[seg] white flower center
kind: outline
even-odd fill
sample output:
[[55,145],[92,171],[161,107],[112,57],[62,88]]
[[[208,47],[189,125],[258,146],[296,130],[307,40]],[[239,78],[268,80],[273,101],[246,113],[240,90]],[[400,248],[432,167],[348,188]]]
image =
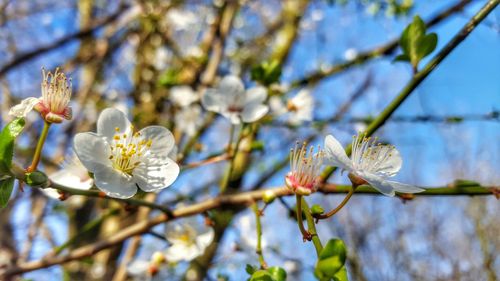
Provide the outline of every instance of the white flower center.
[[42,97],[43,103],[51,112],[60,114],[65,110],[69,103],[71,97],[72,91],[72,86],[71,79],[67,79],[64,73],[58,71],[60,69],[56,69],[55,73],[47,72],[42,68],[43,80],[41,85],[42,93]]
[[370,172],[376,171],[383,164],[392,157],[394,146],[377,143],[378,139],[379,138],[363,137],[360,135],[354,137],[352,145],[352,158],[353,164],[355,169]]
[[184,225],[182,228],[167,234],[168,237],[173,240],[176,240],[187,246],[190,246],[196,244],[196,237],[198,236],[197,232],[192,226],[188,225]]
[[[144,157],[149,151],[152,144],[152,139],[144,139],[139,132],[131,133],[133,134],[121,133],[120,135],[120,128],[116,127],[115,129],[116,133],[113,138],[110,145],[111,150],[111,154],[109,157],[113,164],[113,168],[121,171],[127,174],[131,175],[134,169],[143,161]],[[133,126],[131,126],[131,132],[133,132]]]

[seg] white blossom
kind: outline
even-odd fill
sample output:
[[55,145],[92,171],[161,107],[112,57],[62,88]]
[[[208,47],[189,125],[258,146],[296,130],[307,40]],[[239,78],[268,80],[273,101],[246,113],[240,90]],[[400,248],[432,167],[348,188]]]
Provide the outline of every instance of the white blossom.
[[377,138],[365,137],[361,135],[353,137],[351,158],[349,158],[338,140],[329,134],[325,139],[325,152],[330,165],[337,166],[349,172],[354,177],[360,178],[382,193],[389,196],[394,196],[396,191],[404,193],[415,193],[424,191],[424,189],[410,185],[388,180],[388,178],[395,176],[401,168],[402,164],[402,159],[399,152],[394,146],[377,143]]
[[16,105],[9,110],[9,115],[16,117],[25,117],[33,109],[39,112],[46,121],[52,123],[61,123],[64,119],[71,120],[72,116],[72,110],[69,104],[72,92],[72,86],[71,79],[68,79],[65,74],[56,69],[55,73],[47,72],[43,68],[42,70],[43,80],[41,84],[41,88],[42,96],[39,98],[30,97],[23,100],[20,104]]
[[178,106],[181,107],[186,107],[199,100],[199,96],[197,92],[196,92],[189,86],[175,86],[170,89],[170,94],[169,96],[173,103]]
[[280,97],[275,96],[271,97],[269,102],[271,109],[276,116],[280,116],[284,115],[289,123],[293,125],[299,125],[304,122],[313,120],[314,99],[309,89],[303,89],[293,97],[287,101],[286,106]]
[[181,109],[175,116],[175,124],[177,129],[184,133],[188,136],[193,136],[201,126],[203,124],[203,120],[201,117],[201,107],[195,103],[194,105],[188,106]]
[[174,222],[168,223],[166,226],[166,238],[172,245],[166,250],[165,255],[168,262],[189,261],[203,254],[206,248],[210,245],[214,238],[214,229],[202,223],[194,216]]
[[167,280],[168,276],[167,271],[167,263],[164,253],[157,251],[151,255],[149,259],[138,258],[132,261],[127,267],[127,272],[132,276],[133,280],[138,281],[158,281]]
[[170,131],[160,126],[150,126],[136,132],[123,112],[113,108],[108,108],[101,113],[97,122],[97,133],[90,132],[77,134],[74,139],[74,149],[83,165],[94,174],[95,185],[109,196],[117,198],[131,198],[137,191],[137,187],[147,192],[157,191],[171,185],[179,175],[179,165],[167,156],[174,147],[174,138]]
[[[49,178],[51,181],[61,185],[73,188],[83,190],[89,190],[93,185],[93,179],[89,175],[87,170],[78,159],[75,154],[69,156],[67,161],[63,164],[63,168],[49,175]],[[50,188],[44,188],[46,189],[41,189],[44,194],[51,198],[57,199],[61,198],[59,193],[56,189]],[[77,200],[72,200],[73,198],[78,199],[83,199],[79,197],[70,197],[69,199],[76,205],[80,205]]]
[[233,76],[227,76],[222,79],[217,89],[208,89],[204,94],[202,98],[202,104],[207,110],[219,113],[228,119],[234,124],[240,124],[241,122],[250,123],[258,120],[268,113],[269,107],[264,104],[267,97],[267,92],[265,88],[259,86],[245,90],[243,83],[240,78]]

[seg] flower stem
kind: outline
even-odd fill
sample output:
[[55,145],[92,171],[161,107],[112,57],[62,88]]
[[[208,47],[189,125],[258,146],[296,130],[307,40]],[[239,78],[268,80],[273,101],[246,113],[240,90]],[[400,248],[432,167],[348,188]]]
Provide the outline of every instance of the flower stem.
[[296,216],[299,229],[303,236],[303,241],[311,241],[311,235],[305,228],[303,224],[302,209],[302,195],[300,195],[296,194],[296,206],[297,204]]
[[325,214],[321,214],[313,216],[318,220],[321,219],[325,219],[330,217],[334,215],[344,207],[350,199],[354,193],[356,189],[356,187],[354,184],[346,196],[340,204],[335,208],[329,212]]
[[51,123],[44,121],[44,125],[39,139],[35,150],[33,158],[32,163],[26,170],[26,172],[32,172],[36,170],[41,157],[43,146],[48,135],[48,133]]
[[[245,124],[243,124],[240,129],[239,135],[235,145],[234,150],[230,151],[232,150],[229,147],[230,161],[228,171],[222,185],[221,186],[221,193],[223,193],[226,191],[229,184],[231,180],[232,174],[234,169],[235,159],[237,155],[239,147],[244,135]],[[229,145],[231,148],[231,143],[233,141],[230,141]],[[232,128],[234,128],[234,125],[232,125]]]
[[308,227],[308,232],[311,237],[313,243],[317,254],[319,258],[319,256],[323,248],[322,245],[321,241],[317,233],[314,220],[312,216],[308,205],[304,198],[302,198],[302,203],[303,209],[305,214]]
[[262,241],[261,243],[262,237],[262,228],[261,221],[260,217],[262,216],[262,212],[263,211],[259,210],[257,202],[252,203],[252,209],[254,212],[256,219],[256,225],[257,239],[256,252],[258,256],[260,265],[261,265],[261,269],[265,269],[267,268],[267,264],[265,261],[262,250]]

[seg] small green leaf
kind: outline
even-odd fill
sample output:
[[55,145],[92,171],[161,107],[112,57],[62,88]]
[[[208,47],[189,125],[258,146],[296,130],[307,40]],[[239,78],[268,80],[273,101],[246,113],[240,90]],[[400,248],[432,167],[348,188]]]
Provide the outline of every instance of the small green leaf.
[[348,281],[348,277],[346,267],[344,266],[333,276],[334,281]]
[[394,60],[392,61],[405,61],[410,62],[410,58],[405,54],[401,54],[397,56],[396,56]]
[[430,33],[421,38],[421,40],[416,44],[418,44],[417,49],[419,60],[425,57],[434,51],[437,45],[438,38],[436,33]]
[[273,280],[274,281],[285,281],[287,277],[287,273],[286,272],[283,268],[275,266],[268,268],[267,270],[270,274]]
[[318,261],[316,267],[324,276],[332,278],[344,265],[345,260],[343,261],[341,260],[339,256],[334,256],[329,258],[323,259]]
[[264,85],[268,86],[274,83],[278,82],[282,72],[281,64],[276,60],[270,61],[272,62],[265,61],[253,67],[252,66],[251,75],[252,80],[259,82]]
[[252,281],[274,281],[271,275],[268,271],[264,270],[259,270],[255,272],[254,272],[249,280]]
[[20,134],[24,127],[25,123],[24,118],[17,118],[12,121],[6,125],[0,134],[0,173],[10,173],[10,169],[12,165],[12,161],[14,148],[14,142],[16,137]]
[[0,181],[0,209],[3,209],[7,204],[10,198],[12,192],[15,179],[14,177],[11,177]]
[[399,55],[395,58],[395,61],[409,61],[415,69],[416,69],[420,61],[425,57],[431,53],[436,48],[437,44],[438,36],[434,33],[426,34],[426,28],[425,24],[421,18],[417,14],[411,23],[406,27],[401,36],[399,43],[403,51],[403,54]]
[[250,264],[246,264],[246,265],[245,269],[248,274],[251,275],[256,271],[258,270],[258,268]]
[[346,249],[345,245],[343,241],[339,239],[332,239],[328,241],[328,242],[320,253],[318,261],[315,268],[315,274],[317,278],[321,280],[330,278],[334,278],[335,274],[344,266],[346,258]]
[[317,204],[315,204],[311,207],[311,211],[312,215],[319,215],[324,213],[324,209],[322,208],[323,207]]
[[321,252],[319,256],[320,260],[328,258],[334,256],[339,256],[342,258],[341,259],[345,260],[346,254],[346,249],[345,245],[343,241],[339,239],[330,239],[325,246]]

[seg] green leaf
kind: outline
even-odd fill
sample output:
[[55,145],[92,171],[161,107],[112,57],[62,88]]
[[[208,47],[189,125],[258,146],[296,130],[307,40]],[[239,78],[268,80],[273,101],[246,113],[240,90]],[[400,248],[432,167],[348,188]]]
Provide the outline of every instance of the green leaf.
[[334,256],[329,258],[323,259],[318,261],[316,267],[324,276],[333,278],[333,277],[344,265],[345,260],[340,260],[342,259],[338,256]]
[[264,85],[268,86],[274,83],[278,82],[282,72],[281,64],[276,60],[274,60],[270,62],[269,61],[265,61],[253,67],[252,66],[251,75],[252,80],[259,82]]
[[345,245],[343,241],[339,239],[330,239],[327,243],[319,255],[319,259],[316,265],[315,270],[315,276],[321,280],[325,279],[334,278],[335,274],[344,266],[346,258],[346,249]]
[[394,60],[392,61],[405,61],[410,62],[410,58],[405,54],[401,54],[397,56],[396,56]]
[[348,278],[347,271],[345,266],[344,266],[334,275],[333,280],[336,281],[348,281]]
[[11,177],[0,181],[0,209],[3,209],[7,204],[10,198],[12,192],[15,179],[14,177]]
[[24,127],[25,123],[24,118],[17,118],[12,121],[6,125],[0,134],[0,173],[10,173],[10,169],[12,165],[12,161],[14,148],[14,143],[15,139],[22,131]]
[[421,18],[417,14],[411,23],[406,27],[401,36],[399,43],[403,51],[403,54],[399,55],[395,58],[395,61],[409,61],[415,69],[421,60],[428,55],[434,51],[437,45],[437,35],[434,33],[426,34],[426,28],[425,24]]
[[258,270],[258,267],[252,266],[254,265],[247,264],[246,265],[245,269],[248,274],[251,275],[256,271]]
[[330,239],[325,246],[321,252],[319,256],[320,260],[328,258],[335,256],[340,256],[342,260],[346,261],[345,260],[346,254],[346,249],[345,245],[343,241],[339,239]]
[[274,281],[271,274],[268,271],[264,270],[259,270],[255,272],[254,272],[249,280],[252,281]]
[[285,281],[287,277],[287,273],[286,272],[283,268],[275,266],[268,268],[267,270],[270,274],[273,280],[276,281]]
[[434,51],[437,45],[438,38],[436,33],[431,33],[426,35],[416,44],[418,44],[417,49],[419,60],[425,57]]

